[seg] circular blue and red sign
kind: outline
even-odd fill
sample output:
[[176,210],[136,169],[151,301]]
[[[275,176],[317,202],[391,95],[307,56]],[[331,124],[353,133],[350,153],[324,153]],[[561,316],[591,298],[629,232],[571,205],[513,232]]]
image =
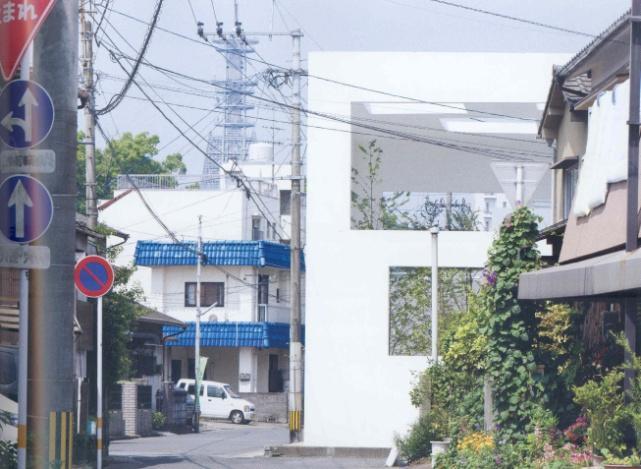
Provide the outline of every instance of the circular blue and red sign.
[[74,270],[74,282],[79,291],[89,298],[97,298],[103,296],[111,290],[114,280],[114,272],[112,266],[105,258],[94,255],[89,255],[78,261]]

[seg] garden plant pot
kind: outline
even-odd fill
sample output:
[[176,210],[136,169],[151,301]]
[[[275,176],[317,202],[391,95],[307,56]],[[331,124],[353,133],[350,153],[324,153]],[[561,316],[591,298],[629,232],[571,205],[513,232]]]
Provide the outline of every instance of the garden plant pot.
[[443,441],[431,441],[431,452],[432,466],[434,466],[436,459],[437,455],[446,453],[449,447],[450,441],[451,440],[447,439]]

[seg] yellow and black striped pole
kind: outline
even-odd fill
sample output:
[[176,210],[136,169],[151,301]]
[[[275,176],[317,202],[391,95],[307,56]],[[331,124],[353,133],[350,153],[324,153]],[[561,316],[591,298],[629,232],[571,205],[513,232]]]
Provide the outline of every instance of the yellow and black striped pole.
[[62,469],[72,469],[73,463],[73,449],[74,423],[73,412],[59,412],[51,411],[49,421],[49,467],[54,467]]

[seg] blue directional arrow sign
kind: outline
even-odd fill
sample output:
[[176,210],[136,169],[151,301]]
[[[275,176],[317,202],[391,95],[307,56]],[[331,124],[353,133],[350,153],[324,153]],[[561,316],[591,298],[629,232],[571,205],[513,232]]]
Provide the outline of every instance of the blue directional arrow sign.
[[47,230],[53,218],[53,203],[50,193],[42,183],[33,177],[22,175],[16,175],[5,179],[0,186],[0,232],[11,241],[19,243],[29,243],[41,237]]
[[0,93],[0,139],[7,145],[13,148],[20,149],[31,148],[46,139],[53,125],[55,111],[51,97],[43,87],[36,82],[25,80],[14,80],[6,85]]

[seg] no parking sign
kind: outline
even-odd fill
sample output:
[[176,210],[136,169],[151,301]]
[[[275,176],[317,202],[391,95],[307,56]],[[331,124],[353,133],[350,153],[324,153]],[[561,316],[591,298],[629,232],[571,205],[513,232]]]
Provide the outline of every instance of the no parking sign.
[[98,298],[104,296],[113,287],[114,275],[113,269],[109,261],[102,257],[94,255],[83,257],[76,265],[74,272],[74,282],[79,291],[89,298]]

